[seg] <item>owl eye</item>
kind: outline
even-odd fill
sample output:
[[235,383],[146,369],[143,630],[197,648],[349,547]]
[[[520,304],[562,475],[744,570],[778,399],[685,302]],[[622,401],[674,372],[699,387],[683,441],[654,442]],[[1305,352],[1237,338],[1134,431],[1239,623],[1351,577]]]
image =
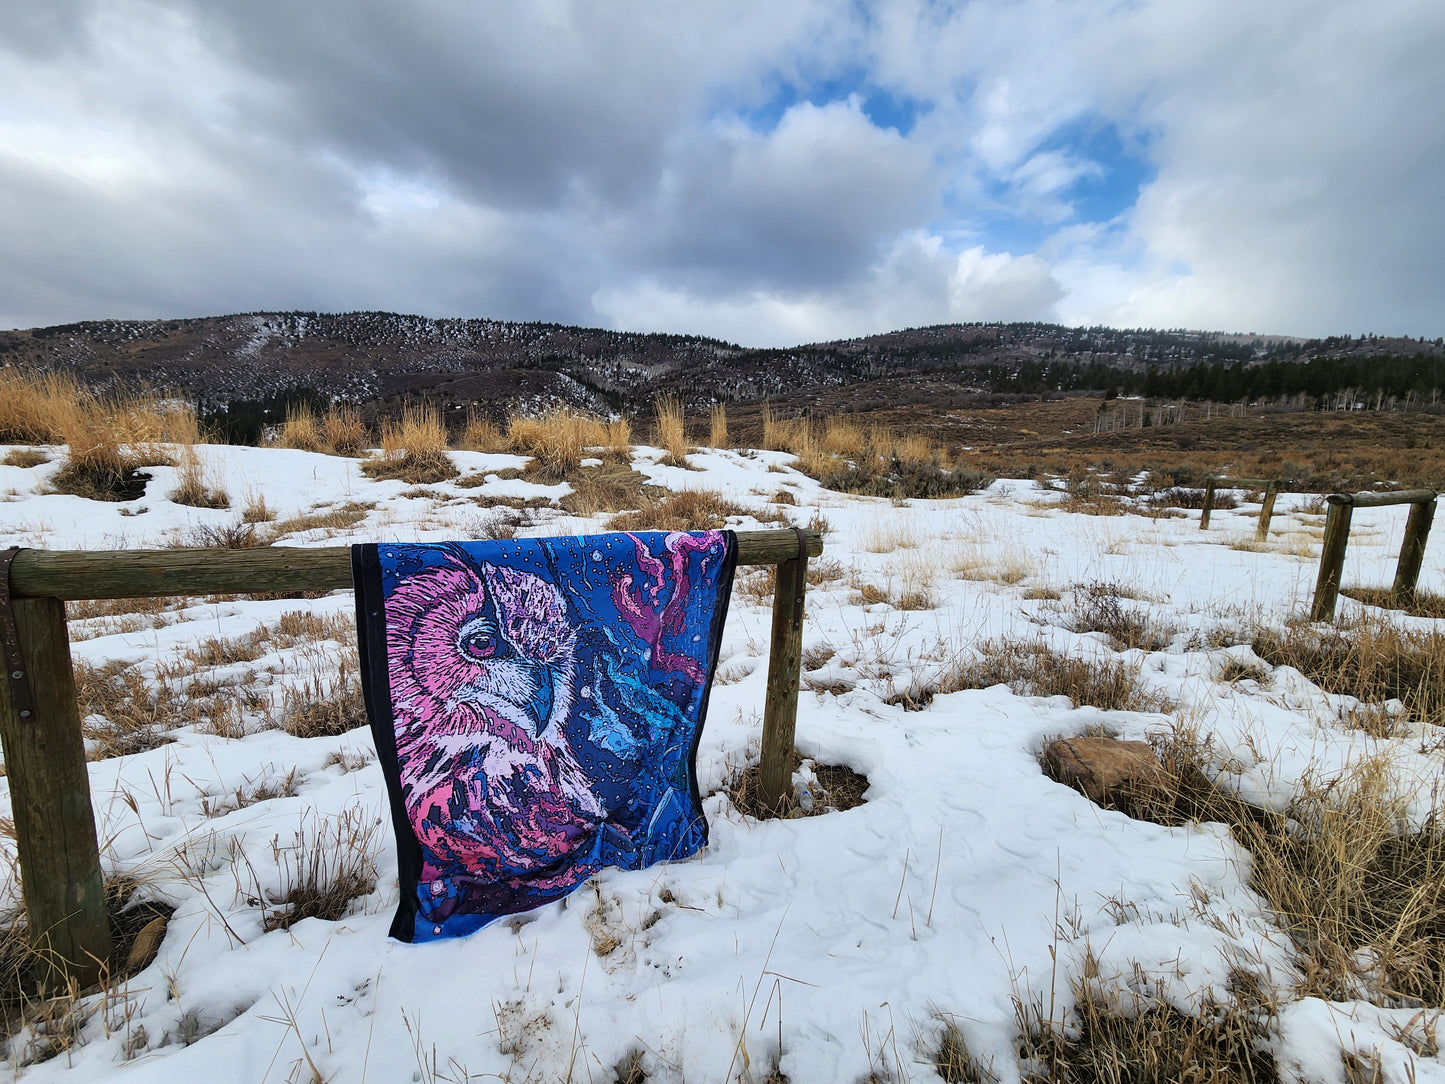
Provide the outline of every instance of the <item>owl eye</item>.
[[481,661],[493,658],[502,647],[495,627],[492,623],[483,619],[475,619],[463,626],[459,633],[458,644],[460,652],[466,657],[475,661]]

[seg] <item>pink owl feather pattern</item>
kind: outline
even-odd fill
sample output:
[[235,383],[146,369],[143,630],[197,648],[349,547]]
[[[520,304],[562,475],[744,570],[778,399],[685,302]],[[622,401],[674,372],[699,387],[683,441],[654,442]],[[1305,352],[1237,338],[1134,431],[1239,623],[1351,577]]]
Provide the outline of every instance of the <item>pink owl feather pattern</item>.
[[564,857],[589,834],[603,814],[559,724],[571,708],[575,635],[564,623],[565,603],[556,587],[534,576],[484,565],[477,571],[449,562],[402,581],[386,601],[387,644],[398,757],[409,817],[419,837],[438,855],[465,861],[494,874],[531,861],[544,866]]
[[392,802],[404,897],[391,933],[405,941],[466,932],[498,917],[563,895],[604,865],[638,866],[691,853],[706,839],[692,767],[736,555],[730,532],[602,536],[433,546],[357,546],[353,552],[368,707]]

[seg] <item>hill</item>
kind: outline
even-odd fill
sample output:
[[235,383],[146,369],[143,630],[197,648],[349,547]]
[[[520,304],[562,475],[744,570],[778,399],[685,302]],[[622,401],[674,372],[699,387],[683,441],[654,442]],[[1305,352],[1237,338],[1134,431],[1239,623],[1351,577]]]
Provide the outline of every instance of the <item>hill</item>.
[[1379,393],[1436,400],[1445,380],[1443,342],[1366,336],[1313,340],[1181,330],[1074,328],[1038,323],[940,325],[784,349],[749,349],[710,338],[475,319],[443,319],[375,312],[335,314],[287,312],[152,321],[104,320],[0,333],[0,361],[47,370],[68,369],[95,386],[143,384],[173,390],[213,407],[244,400],[286,399],[305,390],[386,410],[400,398],[425,397],[452,413],[480,404],[512,410],[558,403],[594,411],[638,412],[660,392],[678,393],[691,407],[714,402],[746,403],[787,396],[844,410],[868,410],[904,399],[946,402],[977,397],[1116,390],[1166,396],[1228,400],[1258,393],[1243,376],[1275,366],[1268,394],[1328,394],[1354,387],[1365,374],[1401,369]]

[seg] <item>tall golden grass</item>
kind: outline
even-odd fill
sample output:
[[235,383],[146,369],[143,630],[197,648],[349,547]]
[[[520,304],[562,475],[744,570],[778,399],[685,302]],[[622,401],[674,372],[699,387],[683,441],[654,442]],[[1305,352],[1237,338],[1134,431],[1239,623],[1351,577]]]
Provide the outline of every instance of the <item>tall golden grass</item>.
[[657,445],[667,454],[663,462],[684,463],[687,451],[684,414],[681,401],[674,395],[669,394],[658,396],[654,403],[655,417],[655,437]]
[[499,427],[488,417],[471,411],[458,441],[458,446],[463,449],[487,453],[500,452],[508,450],[507,440]]
[[605,425],[593,417],[561,406],[535,416],[519,415],[511,417],[508,422],[507,441],[511,452],[534,457],[534,473],[547,480],[560,481],[578,468],[586,447],[604,445],[608,439]]
[[429,484],[448,480],[457,476],[458,470],[448,451],[448,438],[440,413],[433,405],[408,406],[400,419],[383,424],[379,454],[362,463],[362,470],[371,477],[397,479],[413,484]]
[[709,421],[709,446],[715,449],[722,449],[730,447],[726,406],[722,404],[716,404],[711,407]]

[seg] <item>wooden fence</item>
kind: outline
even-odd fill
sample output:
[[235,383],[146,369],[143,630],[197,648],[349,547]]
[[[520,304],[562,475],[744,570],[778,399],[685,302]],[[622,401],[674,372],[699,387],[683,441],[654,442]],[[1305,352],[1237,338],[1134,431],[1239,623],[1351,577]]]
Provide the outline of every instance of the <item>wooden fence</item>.
[[1215,494],[1217,488],[1234,488],[1263,489],[1265,492],[1255,536],[1255,542],[1266,542],[1279,487],[1278,481],[1268,480],[1221,477],[1209,477],[1206,482],[1200,524],[1200,530],[1207,530],[1209,526]]
[[[266,592],[285,597],[352,587],[349,547],[227,550],[93,551],[6,550],[0,557],[0,645],[4,650],[6,679],[0,682],[0,733],[11,796],[24,903],[32,941],[84,986],[96,981],[111,949],[93,810],[63,601]],[[784,529],[737,533],[739,565],[777,565],[762,743],[760,796],[765,805],[778,809],[789,793],[801,663],[802,624],[808,559],[823,552],[820,532]]]
[[1333,619],[1340,586],[1353,509],[1359,507],[1375,507],[1405,504],[1411,505],[1391,593],[1392,604],[1406,606],[1413,600],[1426,542],[1433,521],[1437,494],[1432,490],[1407,490],[1381,493],[1331,494],[1327,496],[1328,509],[1318,575],[1310,616],[1312,621],[1328,621]]

